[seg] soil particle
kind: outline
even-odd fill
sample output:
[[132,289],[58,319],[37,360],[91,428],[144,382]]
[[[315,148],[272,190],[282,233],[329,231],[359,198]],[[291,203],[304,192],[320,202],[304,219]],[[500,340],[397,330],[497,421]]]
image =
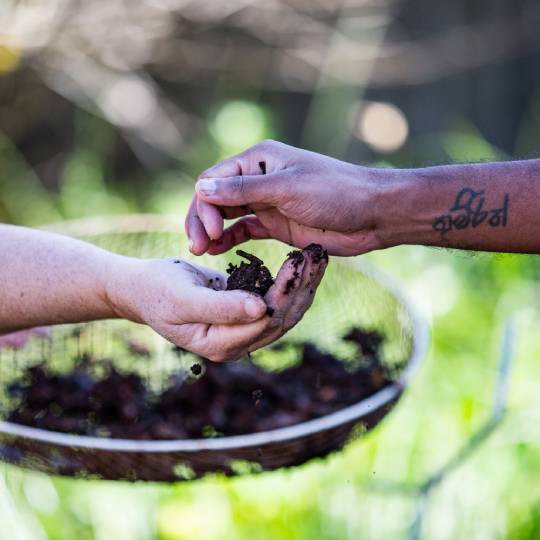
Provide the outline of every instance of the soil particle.
[[252,392],[253,401],[254,401],[257,406],[263,397],[263,393],[262,390],[258,389],[257,389]]
[[199,376],[202,372],[202,368],[201,364],[193,364],[190,369],[191,373],[196,376]]

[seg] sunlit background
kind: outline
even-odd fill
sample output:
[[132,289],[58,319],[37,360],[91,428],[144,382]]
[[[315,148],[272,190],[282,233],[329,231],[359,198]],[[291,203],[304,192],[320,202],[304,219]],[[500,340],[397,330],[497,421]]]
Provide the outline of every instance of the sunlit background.
[[[180,226],[197,174],[218,160],[269,137],[348,160],[391,167],[538,156],[540,136],[540,5],[533,0],[454,0],[450,2],[415,0],[2,0],[0,7],[0,221],[31,226],[73,218],[141,212],[174,214]],[[432,348],[424,368],[394,412],[373,433],[333,456],[295,469],[231,480],[217,477],[171,486],[119,484],[53,478],[0,465],[0,540],[227,540],[231,539],[374,540],[414,538],[479,540],[540,538],[540,401],[539,264],[535,256],[474,255],[410,246],[366,256],[401,282],[432,326]],[[511,373],[509,412],[496,431],[423,499],[406,485],[424,482],[467,442],[491,412],[502,322],[513,313],[519,330],[518,351]]]

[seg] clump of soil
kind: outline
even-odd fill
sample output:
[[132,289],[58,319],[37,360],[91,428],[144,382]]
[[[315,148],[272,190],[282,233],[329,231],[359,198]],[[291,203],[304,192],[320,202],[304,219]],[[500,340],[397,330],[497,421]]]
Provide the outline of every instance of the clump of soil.
[[193,364],[190,369],[193,375],[197,376],[201,374],[202,372],[202,368],[201,364]]
[[391,383],[391,376],[380,361],[381,336],[376,332],[354,329],[344,337],[356,345],[359,353],[355,368],[311,343],[289,344],[283,342],[274,348],[293,347],[298,359],[297,365],[280,371],[267,371],[250,362],[225,363],[221,364],[200,359],[205,371],[198,377],[199,368],[188,370],[187,378],[172,380],[161,393],[152,392],[139,375],[122,373],[111,365],[99,378],[93,374],[91,358],[83,358],[76,369],[66,374],[50,374],[44,366],[30,367],[21,380],[9,388],[14,402],[8,421],[54,431],[86,435],[145,440],[194,438],[259,432],[287,426],[328,414],[358,402]]
[[242,250],[236,250],[237,254],[250,262],[241,262],[238,266],[230,263],[227,272],[229,275],[227,282],[227,290],[234,290],[239,289],[265,296],[268,291],[274,283],[272,276],[268,268],[264,264],[262,260],[255,256]]
[[[250,262],[248,263],[242,262],[238,265],[229,264],[227,271],[229,275],[227,282],[227,290],[232,290],[239,289],[255,293],[264,296],[274,283],[271,273],[262,260],[255,256],[242,250],[236,250],[237,254]],[[303,251],[311,251],[314,264],[318,263],[323,259],[328,260],[328,253],[319,244],[311,244]],[[296,250],[290,252],[286,258],[292,262],[294,268],[297,269],[304,260],[304,254],[302,250]],[[294,287],[295,280],[300,276],[297,270],[291,279],[288,280],[285,286],[284,294],[288,294]]]

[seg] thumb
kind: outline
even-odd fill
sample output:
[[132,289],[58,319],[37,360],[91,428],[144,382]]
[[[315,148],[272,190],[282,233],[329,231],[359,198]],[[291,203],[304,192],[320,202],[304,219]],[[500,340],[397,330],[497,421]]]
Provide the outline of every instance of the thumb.
[[279,173],[271,173],[273,174],[245,176],[236,176],[225,178],[207,178],[199,179],[196,185],[196,190],[199,197],[204,200],[215,205],[228,206],[239,206],[254,203],[275,203],[283,189],[283,176]]
[[261,297],[246,292],[238,291],[217,291],[204,287],[196,287],[193,296],[192,301],[185,320],[188,322],[214,324],[226,324],[224,325],[251,323],[262,318],[266,314],[267,306]]

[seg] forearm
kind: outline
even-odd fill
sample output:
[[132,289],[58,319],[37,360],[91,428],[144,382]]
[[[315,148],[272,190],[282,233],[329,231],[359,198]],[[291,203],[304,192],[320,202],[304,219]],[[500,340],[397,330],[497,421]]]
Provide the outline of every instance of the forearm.
[[113,268],[122,258],[86,243],[66,237],[30,229],[5,225],[0,225],[0,251],[2,258],[0,269],[0,334],[34,326],[112,318],[116,316],[107,296],[107,283]]
[[418,244],[463,249],[509,252],[540,253],[540,160],[450,165],[407,170],[377,170],[381,178],[376,215],[377,227],[383,245]]

